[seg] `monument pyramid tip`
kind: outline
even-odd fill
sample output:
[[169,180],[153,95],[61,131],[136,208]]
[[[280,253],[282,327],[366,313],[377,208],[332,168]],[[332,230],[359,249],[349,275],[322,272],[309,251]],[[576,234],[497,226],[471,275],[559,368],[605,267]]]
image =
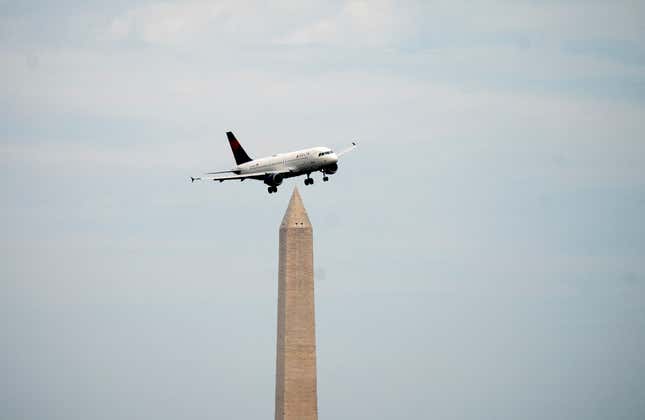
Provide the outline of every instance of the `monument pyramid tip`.
[[297,186],[295,186],[293,191],[286,211],[281,224],[281,228],[292,227],[303,228],[312,226],[309,219]]

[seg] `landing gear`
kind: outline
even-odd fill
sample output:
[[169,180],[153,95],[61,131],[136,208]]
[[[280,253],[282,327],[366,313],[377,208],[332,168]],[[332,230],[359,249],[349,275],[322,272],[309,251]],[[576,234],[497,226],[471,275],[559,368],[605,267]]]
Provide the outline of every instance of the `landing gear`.
[[314,183],[314,179],[310,178],[310,174],[307,174],[307,178],[304,180],[304,184],[307,185],[312,185]]
[[273,186],[269,186],[268,188],[268,192],[269,194],[273,193],[277,193],[277,187]]
[[325,175],[326,176],[323,176],[322,180],[324,181],[322,182],[327,182],[329,179],[329,177]]

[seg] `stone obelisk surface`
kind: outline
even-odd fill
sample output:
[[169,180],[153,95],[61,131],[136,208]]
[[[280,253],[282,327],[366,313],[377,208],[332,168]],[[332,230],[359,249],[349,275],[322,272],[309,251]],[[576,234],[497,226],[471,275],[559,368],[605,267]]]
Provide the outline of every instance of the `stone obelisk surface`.
[[297,188],[295,188],[280,227],[279,236],[279,276],[276,381],[275,420],[317,420],[317,390],[314,300],[313,251],[312,227]]

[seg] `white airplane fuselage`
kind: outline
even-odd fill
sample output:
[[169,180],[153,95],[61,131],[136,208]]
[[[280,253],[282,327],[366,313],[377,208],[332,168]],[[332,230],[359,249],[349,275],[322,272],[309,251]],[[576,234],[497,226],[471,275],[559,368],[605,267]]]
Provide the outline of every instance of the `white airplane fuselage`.
[[337,168],[338,157],[332,150],[326,147],[316,147],[285,153],[281,153],[267,157],[260,158],[238,165],[232,169],[232,172],[242,175],[249,173],[266,172],[278,172],[283,173],[285,178],[288,178],[322,170],[328,173],[334,173]]

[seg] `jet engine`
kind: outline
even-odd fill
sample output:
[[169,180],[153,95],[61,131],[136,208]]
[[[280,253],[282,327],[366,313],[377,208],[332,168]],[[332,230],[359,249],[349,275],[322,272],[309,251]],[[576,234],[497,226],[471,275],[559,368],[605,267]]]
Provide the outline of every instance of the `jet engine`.
[[338,168],[338,167],[337,163],[333,163],[325,167],[324,168],[324,172],[327,174],[333,174],[337,172]]
[[267,185],[272,186],[278,186],[282,183],[284,176],[281,174],[267,174],[264,179],[264,183]]

